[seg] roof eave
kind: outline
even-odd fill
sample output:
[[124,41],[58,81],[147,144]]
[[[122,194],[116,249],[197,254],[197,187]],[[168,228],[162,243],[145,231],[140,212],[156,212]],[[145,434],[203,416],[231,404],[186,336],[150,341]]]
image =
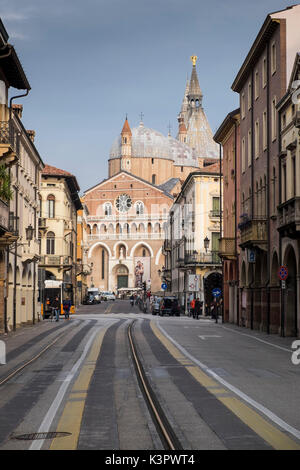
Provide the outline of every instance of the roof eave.
[[259,54],[264,45],[269,37],[271,37],[281,20],[276,18],[272,18],[271,15],[268,15],[257,36],[238,73],[231,87],[232,90],[239,93],[248,75],[248,73]]

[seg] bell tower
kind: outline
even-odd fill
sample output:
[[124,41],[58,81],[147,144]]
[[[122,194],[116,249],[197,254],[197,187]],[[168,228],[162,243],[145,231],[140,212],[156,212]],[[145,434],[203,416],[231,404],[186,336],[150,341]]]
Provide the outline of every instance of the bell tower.
[[132,170],[131,169],[131,161],[132,139],[132,133],[128,122],[127,115],[126,117],[121,134],[121,169],[128,171]]

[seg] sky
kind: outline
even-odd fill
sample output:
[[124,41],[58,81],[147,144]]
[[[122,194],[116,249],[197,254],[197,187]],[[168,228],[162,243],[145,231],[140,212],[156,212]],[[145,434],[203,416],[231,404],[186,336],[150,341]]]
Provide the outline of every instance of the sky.
[[[44,163],[69,171],[76,176],[82,193],[108,176],[108,162],[110,147],[121,131],[127,113],[131,128],[138,126],[142,112],[145,126],[157,130],[166,135],[171,124],[171,134],[176,137],[178,124],[177,119],[184,93],[187,77],[191,76],[192,66],[190,56],[198,55],[197,72],[203,95],[203,106],[214,133],[228,113],[238,107],[238,95],[231,90],[232,83],[268,13],[283,9],[292,4],[281,0],[187,0],[50,0],[0,0],[0,16],[9,35],[9,42],[14,45],[32,89],[27,97],[14,102],[23,104],[23,122],[26,128],[36,130],[35,144]],[[19,93],[12,89],[11,96]]]

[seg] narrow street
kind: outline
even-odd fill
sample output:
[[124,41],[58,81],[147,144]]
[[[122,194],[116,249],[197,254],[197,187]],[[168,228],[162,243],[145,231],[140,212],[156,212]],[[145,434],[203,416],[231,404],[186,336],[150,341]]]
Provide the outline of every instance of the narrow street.
[[0,366],[0,450],[37,449],[61,450],[68,449],[164,450],[164,446],[145,401],[133,363],[127,332],[130,324],[137,352],[148,381],[173,432],[182,449],[188,450],[215,449],[300,449],[300,413],[297,405],[300,399],[300,368],[292,363],[291,339],[271,336],[225,324],[217,323],[207,318],[193,319],[189,317],[160,317],[141,313],[136,306],[130,307],[129,301],[117,301],[82,307],[66,322],[62,316],[58,323],[47,320],[3,337],[7,350],[7,364]]

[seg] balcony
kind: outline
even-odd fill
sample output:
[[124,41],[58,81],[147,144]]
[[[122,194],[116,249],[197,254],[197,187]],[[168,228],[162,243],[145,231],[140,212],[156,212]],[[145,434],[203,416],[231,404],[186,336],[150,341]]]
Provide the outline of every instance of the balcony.
[[221,213],[221,211],[217,209],[218,210],[211,210],[209,213],[209,217],[215,219],[220,219]]
[[88,235],[88,241],[91,242],[103,240],[159,240],[163,240],[165,235],[163,234],[165,233],[153,233],[155,232],[147,233],[141,233],[137,232],[133,233],[111,233],[105,232],[107,233],[97,234],[92,234]]
[[70,256],[50,255],[43,255],[45,256],[41,256],[40,265],[45,266],[54,266],[61,267],[68,266],[72,266],[72,259]]
[[279,223],[278,230],[283,237],[288,237],[294,239],[300,239],[300,197],[295,197],[283,203],[278,206],[279,216]]
[[38,221],[38,229],[41,230],[47,230],[47,219],[45,218],[39,218]]
[[17,160],[20,153],[20,133],[13,121],[14,120],[8,121],[0,121],[0,156],[2,162],[8,165],[13,163]]
[[248,216],[244,214],[241,218],[242,220],[238,227],[239,227],[241,235],[240,246],[242,249],[246,248],[257,247],[263,250],[267,250],[267,222],[266,218],[260,217],[256,217],[252,219],[248,218]]
[[0,226],[1,230],[8,231],[9,223],[9,209],[8,204],[4,201],[0,200]]
[[184,258],[177,258],[176,263],[177,268],[188,268],[192,266],[211,266],[220,265],[222,262],[217,251],[202,252],[195,251],[191,252],[186,252]]
[[229,238],[225,237],[221,239],[220,238],[219,253],[220,258],[227,260],[235,260],[236,258],[235,242],[235,238]]
[[8,246],[17,241],[19,234],[19,217],[16,217],[13,212],[9,212],[8,204],[0,199],[0,244],[1,250]]

